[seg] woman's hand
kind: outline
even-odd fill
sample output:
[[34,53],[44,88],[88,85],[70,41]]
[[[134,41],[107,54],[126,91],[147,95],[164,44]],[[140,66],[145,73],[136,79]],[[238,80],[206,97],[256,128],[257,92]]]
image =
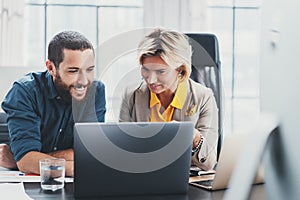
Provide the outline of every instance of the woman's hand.
[[197,146],[199,143],[202,137],[202,136],[198,130],[196,129],[194,129],[193,144],[193,148],[197,147]]

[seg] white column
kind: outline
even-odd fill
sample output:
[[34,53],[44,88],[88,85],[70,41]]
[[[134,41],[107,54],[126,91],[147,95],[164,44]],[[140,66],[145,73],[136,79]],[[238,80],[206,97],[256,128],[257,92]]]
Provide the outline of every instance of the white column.
[[24,0],[0,0],[0,66],[24,66],[24,5]]

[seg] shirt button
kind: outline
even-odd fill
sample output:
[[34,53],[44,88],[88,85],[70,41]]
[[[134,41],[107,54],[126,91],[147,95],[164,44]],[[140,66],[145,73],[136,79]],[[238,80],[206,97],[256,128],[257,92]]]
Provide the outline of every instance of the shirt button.
[[63,132],[62,131],[62,129],[59,129],[59,133]]
[[62,98],[59,96],[55,98],[58,100],[60,100]]
[[54,149],[55,152],[57,149],[57,147],[52,148]]

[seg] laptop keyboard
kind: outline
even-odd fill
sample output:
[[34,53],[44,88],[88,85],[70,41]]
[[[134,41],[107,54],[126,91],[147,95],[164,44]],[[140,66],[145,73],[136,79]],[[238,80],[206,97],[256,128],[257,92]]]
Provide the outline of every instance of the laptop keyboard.
[[206,181],[201,181],[193,182],[198,184],[201,185],[208,186],[212,186],[213,184],[213,180],[204,180]]

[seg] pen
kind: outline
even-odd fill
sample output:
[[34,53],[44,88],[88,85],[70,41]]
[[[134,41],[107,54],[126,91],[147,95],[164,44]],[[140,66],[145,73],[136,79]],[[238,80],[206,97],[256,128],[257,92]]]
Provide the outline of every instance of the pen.
[[31,173],[27,173],[29,174],[25,174],[25,176],[39,176],[39,174]]

